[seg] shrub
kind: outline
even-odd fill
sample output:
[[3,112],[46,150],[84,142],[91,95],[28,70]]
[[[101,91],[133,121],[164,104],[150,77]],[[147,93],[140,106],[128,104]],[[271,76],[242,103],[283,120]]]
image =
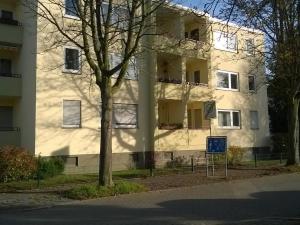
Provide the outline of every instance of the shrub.
[[122,194],[135,193],[141,192],[146,190],[146,189],[143,185],[135,183],[123,181],[118,181],[120,182],[116,182],[114,186],[110,187],[98,186],[94,184],[85,185],[77,187],[74,188],[66,192],[66,197],[73,199],[82,200],[87,199],[104,197],[118,195]]
[[228,164],[231,165],[237,165],[241,163],[244,155],[244,152],[241,147],[237,146],[230,146],[228,149],[227,155],[228,157]]
[[37,174],[40,179],[43,179],[56,176],[62,174],[64,170],[64,161],[61,157],[57,157],[43,158],[39,156],[38,161],[38,169]]
[[273,134],[271,138],[272,140],[272,142],[273,152],[278,153],[283,152],[287,152],[288,144],[288,134],[284,133],[276,133],[278,134]]
[[17,181],[30,178],[35,174],[37,167],[37,163],[35,157],[23,148],[14,146],[5,146],[0,148],[0,180],[3,181]]

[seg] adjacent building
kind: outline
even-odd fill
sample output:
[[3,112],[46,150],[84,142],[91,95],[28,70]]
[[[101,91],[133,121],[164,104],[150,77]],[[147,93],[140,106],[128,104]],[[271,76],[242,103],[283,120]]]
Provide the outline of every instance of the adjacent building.
[[[189,14],[186,8],[180,6],[160,8],[155,15],[157,36],[146,40],[155,49],[136,56],[131,61],[125,81],[120,90],[114,97],[113,118],[113,170],[145,166],[150,155],[154,152],[156,165],[160,166],[177,157],[188,160],[190,156],[204,157],[207,136],[228,136],[228,144],[242,147],[249,152],[269,147],[269,124],[264,62],[261,55],[264,45],[264,36],[261,32],[232,24],[226,25],[221,21],[206,15]],[[0,145],[10,144],[23,146],[34,154],[44,156],[63,156],[66,160],[66,171],[72,173],[97,172],[100,143],[100,118],[99,114],[100,102],[99,91],[90,79],[89,69],[84,61],[80,49],[68,43],[58,48],[45,50],[43,42],[50,40],[47,28],[40,29],[39,19],[31,14],[16,0],[0,0]],[[204,114],[204,104],[208,101],[215,101],[217,111],[215,119],[207,120]],[[67,6],[63,16],[66,22],[76,19]],[[111,53],[112,64],[118,62],[119,57],[117,53]]]

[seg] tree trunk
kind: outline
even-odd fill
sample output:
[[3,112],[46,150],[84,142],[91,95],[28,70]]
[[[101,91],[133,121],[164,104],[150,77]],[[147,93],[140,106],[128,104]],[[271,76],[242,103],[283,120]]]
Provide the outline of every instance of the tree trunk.
[[290,107],[289,124],[289,145],[287,157],[287,165],[298,165],[299,163],[299,153],[300,155],[299,148],[299,102],[300,100],[299,99],[295,99],[291,105]]
[[112,105],[113,107],[112,100],[112,93],[111,82],[110,78],[103,76],[103,80],[101,86],[101,131],[100,150],[100,154],[99,159],[100,163],[99,168],[99,177],[98,184],[102,186],[113,186],[112,175]]

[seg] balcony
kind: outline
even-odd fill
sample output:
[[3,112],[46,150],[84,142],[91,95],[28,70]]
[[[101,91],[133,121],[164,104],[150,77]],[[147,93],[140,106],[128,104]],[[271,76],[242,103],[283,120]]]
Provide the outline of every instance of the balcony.
[[9,20],[1,18],[0,19],[0,34],[1,32],[0,39],[0,48],[19,48],[22,44],[23,33],[23,29],[19,22],[15,20]]
[[21,75],[17,74],[0,74],[0,96],[5,97],[19,97],[21,96],[22,88],[22,82]]
[[20,145],[20,129],[18,128],[8,128],[0,127],[0,146],[9,145],[16,145],[16,146]]

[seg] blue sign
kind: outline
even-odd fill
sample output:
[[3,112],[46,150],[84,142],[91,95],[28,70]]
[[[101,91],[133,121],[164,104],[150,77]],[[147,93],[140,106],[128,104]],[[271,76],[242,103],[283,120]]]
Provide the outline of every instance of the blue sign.
[[227,137],[225,136],[209,136],[211,137],[207,137],[207,152],[210,153],[225,153],[227,149]]

